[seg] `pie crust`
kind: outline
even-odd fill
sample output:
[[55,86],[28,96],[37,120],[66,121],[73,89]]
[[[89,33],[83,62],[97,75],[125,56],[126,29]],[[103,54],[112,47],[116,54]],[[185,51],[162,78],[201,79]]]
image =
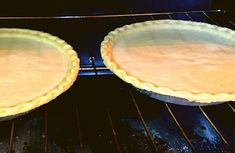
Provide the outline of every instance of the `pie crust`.
[[69,88],[74,82],[77,77],[79,69],[79,59],[76,53],[71,46],[64,41],[57,37],[47,33],[33,30],[13,28],[0,28],[0,85],[0,118],[13,116],[27,112],[44,104],[45,104],[54,99]]
[[104,63],[112,72],[125,81],[140,89],[158,94],[180,98],[188,100],[189,103],[196,102],[204,104],[215,103],[235,100],[235,32],[229,29],[212,25],[206,23],[186,21],[176,20],[156,20],[126,25],[111,32],[106,36],[101,44],[101,53]]

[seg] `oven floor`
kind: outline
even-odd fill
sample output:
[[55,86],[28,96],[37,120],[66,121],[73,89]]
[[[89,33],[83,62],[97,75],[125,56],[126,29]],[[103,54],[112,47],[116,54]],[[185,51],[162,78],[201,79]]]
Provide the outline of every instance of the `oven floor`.
[[11,152],[18,152],[22,153],[31,152],[37,153],[46,152],[53,153],[57,152],[68,153],[76,153],[80,152],[95,153],[110,153],[121,152],[128,153],[179,152],[230,152],[235,145],[235,118],[233,110],[228,106],[235,106],[231,103],[226,103],[214,106],[206,107],[191,107],[169,104],[149,98],[139,93],[132,87],[113,75],[100,76],[80,77],[69,90],[48,104],[41,107],[23,116],[10,121],[0,122],[0,152],[6,152],[11,147]]

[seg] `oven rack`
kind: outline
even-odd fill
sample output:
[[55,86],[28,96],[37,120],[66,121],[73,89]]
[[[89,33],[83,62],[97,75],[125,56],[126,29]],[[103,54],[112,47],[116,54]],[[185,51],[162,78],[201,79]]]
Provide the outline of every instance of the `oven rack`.
[[[214,10],[210,11],[199,11],[154,13],[132,14],[93,16],[70,16],[48,17],[0,17],[0,25],[11,27],[15,26],[38,29],[34,26],[39,23],[44,24],[39,29],[58,35],[70,43],[78,53],[81,60],[81,66],[79,76],[77,80],[70,90],[48,104],[39,108],[28,114],[9,121],[0,122],[0,152],[16,153],[17,152],[46,152],[75,152],[84,153],[97,152],[136,153],[141,152],[145,153],[160,152],[234,152],[235,144],[235,103],[229,102],[214,106],[194,107],[181,106],[160,102],[147,97],[137,92],[133,88],[116,77],[103,65],[99,52],[99,45],[105,35],[113,29],[122,25],[148,20],[159,19],[171,19],[190,20],[210,23],[235,29],[235,23],[226,17],[226,11],[222,10]],[[59,23],[66,24],[53,31],[49,30],[44,27],[51,22],[53,27]],[[67,34],[61,30],[69,30],[73,32],[78,29],[85,30],[84,34],[75,32],[75,36]],[[68,23],[73,25],[73,29],[64,29]],[[76,34],[81,34],[75,42]],[[25,22],[30,24],[25,26]]]

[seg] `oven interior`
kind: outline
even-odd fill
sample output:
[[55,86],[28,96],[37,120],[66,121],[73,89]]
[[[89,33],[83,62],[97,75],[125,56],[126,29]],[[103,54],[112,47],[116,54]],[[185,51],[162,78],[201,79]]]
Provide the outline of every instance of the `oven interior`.
[[99,51],[101,42],[107,33],[117,27],[127,24],[149,20],[167,19],[188,20],[208,23],[235,29],[235,21],[232,15],[232,6],[229,1],[207,0],[168,0],[164,1],[158,0],[149,0],[143,1],[137,0],[121,1],[85,1],[80,3],[72,0],[57,2],[53,0],[49,2],[37,1],[21,1],[14,4],[10,3],[1,8],[0,27],[14,27],[32,29],[48,32],[63,39],[74,47],[81,59],[81,66],[78,78],[70,89],[51,102],[27,114],[12,120],[0,122],[0,152],[15,153],[126,153],[141,153],[170,152],[174,153],[197,152],[234,152],[235,148],[235,102],[227,102],[219,105],[198,107],[180,106],[152,99],[135,91],[132,87],[115,76],[104,66]]

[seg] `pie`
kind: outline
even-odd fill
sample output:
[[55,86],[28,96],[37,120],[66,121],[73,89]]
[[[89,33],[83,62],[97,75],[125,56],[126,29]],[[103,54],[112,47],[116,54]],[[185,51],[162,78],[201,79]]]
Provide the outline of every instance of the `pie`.
[[166,96],[170,96],[186,100],[189,105],[194,102],[199,103],[206,104],[230,101],[235,101],[235,31],[225,28],[205,23],[187,21],[173,20],[158,20],[154,21],[149,21],[127,25],[116,29],[107,35],[101,45],[101,54],[105,64],[115,74],[125,81],[131,84],[141,90]]
[[75,51],[64,41],[55,36],[50,35],[50,34],[38,31],[24,29],[6,28],[0,28],[0,117],[10,116],[23,113],[40,106],[55,98],[70,87],[77,77],[79,68],[79,60]]

